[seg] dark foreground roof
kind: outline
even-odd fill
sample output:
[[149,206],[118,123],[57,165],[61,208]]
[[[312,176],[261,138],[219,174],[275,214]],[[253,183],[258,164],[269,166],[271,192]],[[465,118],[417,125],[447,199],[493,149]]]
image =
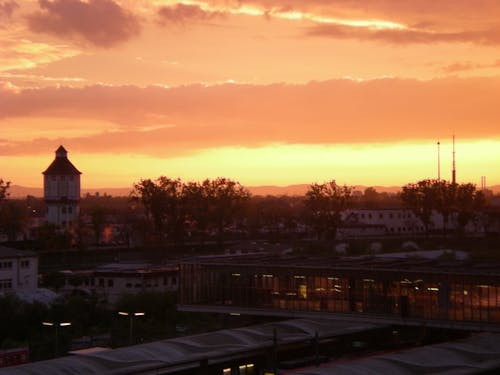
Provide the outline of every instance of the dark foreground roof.
[[386,325],[360,322],[322,320],[296,319],[292,320],[234,329],[221,330],[199,335],[188,336],[110,350],[100,351],[84,355],[69,356],[51,360],[38,362],[2,369],[1,373],[10,375],[61,374],[85,375],[96,374],[111,374],[174,373],[180,369],[197,371],[200,361],[208,360],[212,363],[222,362],[255,351],[270,350],[273,346],[274,330],[276,330],[279,345],[284,345],[302,342],[313,339],[317,332],[320,339],[340,336],[380,328]]
[[328,375],[332,374],[339,375],[368,374],[372,375],[423,374],[438,374],[445,375],[494,373],[500,369],[500,334],[479,334],[468,339],[421,347],[357,360],[325,364],[320,367],[312,367],[291,371],[285,374],[304,375]]

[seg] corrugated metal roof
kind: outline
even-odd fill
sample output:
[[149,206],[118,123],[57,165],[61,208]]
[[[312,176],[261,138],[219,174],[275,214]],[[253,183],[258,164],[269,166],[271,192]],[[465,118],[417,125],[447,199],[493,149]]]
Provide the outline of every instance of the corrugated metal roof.
[[179,366],[192,366],[197,369],[201,360],[226,360],[232,356],[239,355],[256,350],[266,350],[273,347],[274,330],[276,330],[279,345],[306,341],[314,338],[317,331],[319,338],[329,338],[384,327],[385,325],[372,323],[323,320],[296,319],[286,321],[241,328],[217,331],[198,335],[188,336],[121,348],[82,355],[78,355],[38,362],[2,369],[2,374],[15,375],[38,374],[49,374],[53,375],[64,374],[134,374],[149,371],[159,370],[168,372],[169,368],[175,369]]
[[439,374],[443,375],[470,374],[489,373],[500,368],[500,334],[480,334],[479,335],[463,340],[427,346],[366,358],[336,363],[327,363],[317,367],[311,367],[285,372],[291,375],[345,375],[368,374],[372,375],[401,374]]

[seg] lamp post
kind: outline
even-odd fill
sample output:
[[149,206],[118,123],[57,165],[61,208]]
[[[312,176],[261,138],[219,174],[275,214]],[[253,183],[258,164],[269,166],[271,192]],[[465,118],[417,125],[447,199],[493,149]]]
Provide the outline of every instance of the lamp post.
[[43,327],[44,326],[47,326],[54,327],[55,331],[55,357],[59,356],[58,355],[58,341],[59,341],[58,337],[58,333],[59,327],[65,327],[70,326],[73,324],[70,322],[42,322]]
[[118,314],[122,316],[128,316],[129,318],[129,345],[132,345],[133,343],[133,321],[134,317],[140,316],[144,316],[146,314],[143,312],[131,312],[119,311]]

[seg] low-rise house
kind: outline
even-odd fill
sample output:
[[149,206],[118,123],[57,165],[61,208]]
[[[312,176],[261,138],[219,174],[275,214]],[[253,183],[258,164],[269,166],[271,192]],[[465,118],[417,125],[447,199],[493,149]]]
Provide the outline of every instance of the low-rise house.
[[3,295],[11,293],[19,294],[20,293],[33,293],[37,290],[38,282],[38,256],[33,252],[14,249],[3,246],[0,245],[0,295]]

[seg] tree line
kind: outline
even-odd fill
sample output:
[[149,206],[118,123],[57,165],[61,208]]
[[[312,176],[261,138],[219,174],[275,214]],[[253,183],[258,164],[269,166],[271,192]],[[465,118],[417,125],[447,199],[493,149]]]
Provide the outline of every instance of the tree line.
[[140,202],[144,208],[147,217],[151,219],[155,229],[160,235],[165,234],[176,243],[182,242],[191,227],[201,231],[211,230],[216,232],[218,242],[222,246],[225,227],[233,222],[237,214],[241,211],[244,202],[250,198],[250,192],[239,183],[230,179],[221,177],[213,180],[207,179],[201,182],[189,182],[185,183],[178,179],[161,176],[155,180],[144,179],[134,184],[134,188],[131,194],[131,200]]
[[478,214],[486,207],[487,201],[484,192],[477,190],[475,185],[471,183],[463,183],[459,184],[439,179],[426,179],[414,183],[410,183],[403,186],[400,195],[401,200],[406,208],[412,211],[423,223],[427,231],[429,231],[433,212],[439,213],[442,217],[443,226],[442,230],[445,235],[451,219],[455,218],[459,230],[463,232],[467,224],[478,217]]
[[[142,236],[140,242],[146,239],[152,244],[166,243],[181,244],[190,239],[198,241],[213,237],[220,247],[229,235],[235,238],[259,238],[263,236],[271,240],[290,238],[305,230],[319,239],[336,239],[338,229],[343,225],[341,213],[347,209],[406,209],[411,211],[421,220],[427,232],[437,230],[431,226],[433,212],[442,215],[443,228],[439,228],[445,235],[451,223],[462,232],[468,223],[477,219],[479,214],[487,206],[488,196],[470,183],[454,184],[448,181],[427,179],[404,185],[399,194],[381,193],[370,187],[361,192],[356,192],[352,186],[338,185],[335,180],[311,184],[304,196],[252,196],[248,190],[238,182],[227,178],[207,179],[201,182],[187,181],[161,176],[155,179],[143,179],[135,183],[129,197],[87,196],[81,200],[81,213],[88,218],[78,226],[77,241],[80,245],[85,241],[97,244],[105,227],[111,222],[121,224],[123,233],[123,244],[129,243],[128,239],[133,236]],[[25,201],[8,199],[9,182],[0,181],[0,230],[12,240],[25,227],[32,211],[44,212],[44,205],[41,199],[27,197]],[[72,237],[59,232],[53,225],[47,224],[38,228],[40,248],[47,250],[69,246]]]

